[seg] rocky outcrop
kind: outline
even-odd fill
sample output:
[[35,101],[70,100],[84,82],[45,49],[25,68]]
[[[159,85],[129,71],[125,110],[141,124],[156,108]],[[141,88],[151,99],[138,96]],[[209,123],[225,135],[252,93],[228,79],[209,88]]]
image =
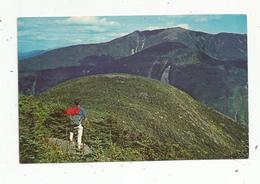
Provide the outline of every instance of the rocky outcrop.
[[87,155],[92,153],[92,150],[85,144],[83,144],[81,149],[79,151],[77,148],[77,144],[74,142],[70,142],[66,140],[55,138],[49,138],[47,139],[49,143],[54,145],[61,149],[61,150],[70,154],[80,154]]

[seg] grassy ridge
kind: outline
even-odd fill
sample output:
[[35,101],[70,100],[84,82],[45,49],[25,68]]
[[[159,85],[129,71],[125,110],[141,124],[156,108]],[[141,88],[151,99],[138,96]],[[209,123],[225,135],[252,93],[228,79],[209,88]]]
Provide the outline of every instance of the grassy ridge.
[[[169,85],[163,84],[158,81],[145,78],[128,75],[111,74],[109,75],[101,75],[81,78],[65,82],[34,98],[47,109],[51,105],[56,107],[48,117],[53,117],[52,121],[48,120],[42,121],[41,125],[49,132],[48,136],[55,134],[55,137],[64,138],[66,119],[60,110],[70,105],[74,98],[81,98],[82,106],[87,108],[88,112],[88,121],[84,124],[85,128],[84,135],[84,142],[94,149],[94,154],[83,157],[69,156],[65,154],[55,162],[88,161],[142,160],[197,159],[243,158],[248,158],[248,130],[230,119],[217,112],[202,105],[183,92]],[[52,160],[52,155],[49,159],[48,154],[43,162]],[[57,150],[53,155],[61,153]],[[49,124],[48,130],[45,124]]]

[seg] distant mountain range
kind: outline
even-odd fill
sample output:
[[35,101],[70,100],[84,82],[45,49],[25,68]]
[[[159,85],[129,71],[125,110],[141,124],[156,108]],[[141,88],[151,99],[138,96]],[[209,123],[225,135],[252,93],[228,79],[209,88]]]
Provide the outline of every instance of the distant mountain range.
[[95,44],[78,45],[55,49],[25,60],[19,63],[19,89],[21,93],[29,93],[36,94],[46,90],[59,83],[77,77],[88,75],[112,73],[125,73],[139,75],[159,80],[163,82],[168,83],[186,92],[199,101],[227,115],[236,121],[244,124],[248,124],[247,89],[247,35],[228,33],[211,34],[178,28],[170,28],[148,31],[136,31],[127,35],[105,43]]
[[48,51],[46,50],[32,50],[34,51],[24,52],[18,52],[18,60],[21,61],[25,59],[27,59],[37,56],[46,52]]

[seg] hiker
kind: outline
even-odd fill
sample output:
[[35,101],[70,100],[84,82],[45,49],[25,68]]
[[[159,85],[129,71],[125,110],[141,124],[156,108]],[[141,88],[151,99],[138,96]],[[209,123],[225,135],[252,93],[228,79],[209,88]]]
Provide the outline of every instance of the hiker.
[[69,141],[72,142],[73,142],[73,138],[74,134],[73,132],[76,128],[77,132],[77,145],[78,149],[81,149],[82,145],[82,141],[83,129],[82,122],[86,120],[86,113],[85,109],[80,106],[80,101],[75,99],[74,104],[76,106],[66,109],[66,114],[69,115],[70,119],[70,123],[69,128],[70,129],[69,134]]

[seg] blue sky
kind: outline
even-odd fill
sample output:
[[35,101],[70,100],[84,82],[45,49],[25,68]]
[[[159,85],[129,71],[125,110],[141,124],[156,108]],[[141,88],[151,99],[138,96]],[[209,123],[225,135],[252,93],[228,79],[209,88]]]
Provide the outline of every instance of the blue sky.
[[44,17],[22,18],[18,18],[18,52],[27,52],[35,50],[46,50],[61,47],[72,45],[105,42],[132,32],[136,30],[149,30],[173,27],[182,27],[188,29],[201,31],[216,34],[214,33],[224,32],[239,33],[243,34],[247,33],[246,22],[246,15],[178,15],[173,16],[113,16],[91,17]]

